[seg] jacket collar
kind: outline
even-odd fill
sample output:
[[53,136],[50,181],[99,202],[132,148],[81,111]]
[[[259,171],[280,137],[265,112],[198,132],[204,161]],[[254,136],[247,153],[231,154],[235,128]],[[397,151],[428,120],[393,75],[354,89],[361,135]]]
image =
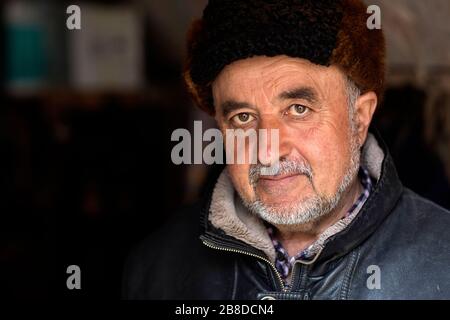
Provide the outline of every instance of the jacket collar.
[[392,158],[384,142],[377,131],[373,129],[373,133],[384,153],[384,158],[381,165],[380,177],[374,185],[372,192],[360,212],[350,224],[347,228],[330,238],[318,259],[317,264],[323,267],[328,263],[343,256],[364,242],[382,223],[393,210],[403,192],[403,187],[398,175]]

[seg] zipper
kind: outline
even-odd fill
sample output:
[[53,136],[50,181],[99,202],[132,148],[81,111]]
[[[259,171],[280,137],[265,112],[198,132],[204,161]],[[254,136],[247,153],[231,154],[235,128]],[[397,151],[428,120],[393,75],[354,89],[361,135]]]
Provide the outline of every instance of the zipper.
[[246,251],[235,249],[225,247],[221,247],[213,244],[205,240],[202,240],[203,244],[210,248],[218,250],[243,254],[257,258],[264,261],[270,265],[275,273],[278,279],[283,292],[288,292],[289,290],[290,289],[286,288],[280,274],[277,270],[274,264],[269,260],[268,259],[256,254],[251,253]]
[[[283,292],[286,293],[291,291],[296,279],[296,265],[299,264],[301,265],[300,268],[304,265],[308,265],[312,264],[317,260],[321,253],[323,249],[323,247],[319,250],[314,258],[310,261],[304,261],[298,260],[293,264],[292,271],[292,276],[290,280],[290,283],[285,286],[280,274],[273,263],[265,257],[245,251],[216,245],[206,240],[202,240],[203,244],[208,247],[213,249],[243,254],[257,258],[264,261],[271,266],[277,277]],[[301,274],[301,269],[300,271]]]

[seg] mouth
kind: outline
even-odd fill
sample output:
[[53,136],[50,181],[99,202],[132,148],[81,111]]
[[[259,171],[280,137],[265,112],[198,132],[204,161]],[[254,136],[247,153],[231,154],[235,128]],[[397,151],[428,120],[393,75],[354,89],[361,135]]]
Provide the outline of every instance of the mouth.
[[297,173],[292,173],[290,174],[279,175],[271,176],[260,176],[259,178],[260,182],[261,180],[274,181],[272,182],[281,181],[287,179],[288,179],[299,176],[301,174]]
[[300,181],[299,178],[302,174],[295,174],[289,173],[291,174],[287,174],[272,176],[260,176],[256,186],[257,192],[262,192],[274,196],[287,195],[298,186]]

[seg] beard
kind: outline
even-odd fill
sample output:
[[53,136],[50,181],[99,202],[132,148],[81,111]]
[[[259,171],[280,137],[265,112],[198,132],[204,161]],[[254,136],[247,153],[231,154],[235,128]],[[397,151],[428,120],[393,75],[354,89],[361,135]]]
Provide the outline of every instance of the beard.
[[[302,225],[308,228],[330,214],[339,206],[343,195],[346,193],[358,172],[360,164],[360,149],[355,135],[351,134],[350,145],[350,157],[347,168],[343,176],[340,180],[336,192],[330,196],[319,194],[316,190],[313,183],[313,172],[311,166],[305,160],[291,160],[287,159],[281,160],[274,170],[260,164],[256,164],[250,168],[249,179],[254,191],[255,199],[251,200],[247,199],[238,191],[241,198],[244,204],[251,212],[272,225],[293,226],[297,228]],[[305,175],[312,187],[313,194],[301,200],[280,205],[272,205],[265,203],[259,198],[256,187],[259,177],[263,174],[267,175],[300,174]]]

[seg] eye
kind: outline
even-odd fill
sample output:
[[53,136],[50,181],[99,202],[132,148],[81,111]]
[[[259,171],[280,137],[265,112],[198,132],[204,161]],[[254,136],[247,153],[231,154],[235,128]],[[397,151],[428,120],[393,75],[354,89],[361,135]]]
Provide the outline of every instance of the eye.
[[307,114],[310,110],[309,108],[303,105],[299,104],[292,104],[288,109],[288,113],[292,115],[293,116],[303,116]]
[[244,125],[252,121],[255,118],[249,113],[247,113],[243,112],[245,113],[240,113],[234,116],[230,119],[235,125]]

